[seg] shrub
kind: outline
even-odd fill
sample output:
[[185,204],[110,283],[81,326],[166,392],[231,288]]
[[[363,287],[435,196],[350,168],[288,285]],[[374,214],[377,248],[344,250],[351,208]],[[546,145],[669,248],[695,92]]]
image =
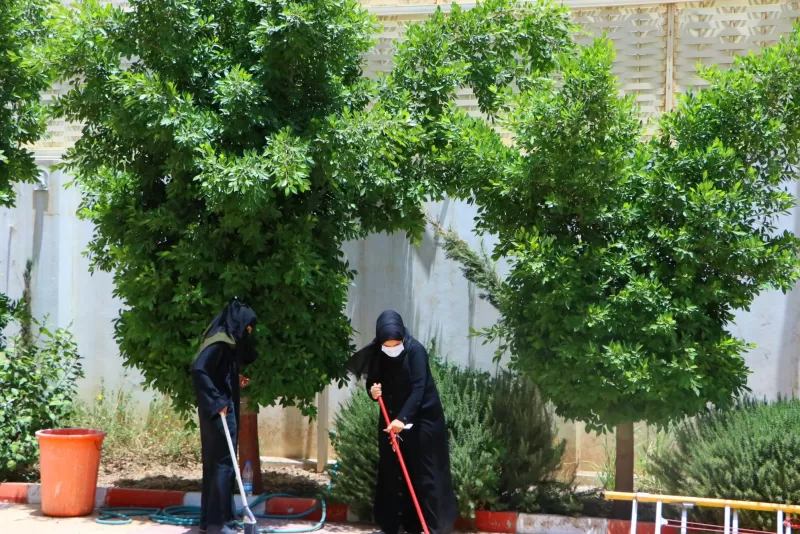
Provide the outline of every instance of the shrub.
[[460,517],[473,517],[475,509],[495,507],[499,495],[500,473],[499,444],[491,431],[492,401],[491,379],[489,375],[473,370],[459,368],[454,365],[433,360],[432,369],[445,411],[450,442],[451,469]]
[[[570,485],[557,482],[554,475],[560,467],[565,442],[555,442],[555,429],[551,413],[535,393],[533,386],[510,375],[494,378],[480,371],[459,368],[452,364],[444,363],[435,356],[435,345],[431,352],[431,366],[447,417],[453,480],[460,516],[471,518],[478,509],[535,511],[544,510],[555,513],[573,513],[578,505],[572,500]],[[378,410],[363,386],[359,388],[336,415],[331,439],[340,464],[334,478],[332,498],[348,504],[361,518],[371,517],[378,460],[377,442],[375,438]]]
[[[26,480],[35,476],[31,468],[38,460],[38,445],[35,431],[57,427],[68,417],[76,390],[76,380],[84,376],[77,347],[70,333],[62,329],[51,332],[42,325],[28,317],[38,334],[31,344],[23,343],[19,336],[12,338],[0,355],[0,384],[5,384],[0,390],[0,480]],[[11,318],[6,313],[0,320],[0,328],[4,328]],[[0,308],[8,310],[8,302],[4,296],[0,296],[3,301]]]
[[[663,450],[651,459],[651,471],[667,492],[680,495],[778,503],[800,503],[800,468],[796,460],[800,455],[800,399],[767,402],[744,399],[728,410],[712,410],[679,427],[675,434],[676,447]],[[776,516],[740,510],[740,526],[775,531]],[[693,514],[700,520],[722,524],[722,510],[696,509]]]
[[362,518],[371,518],[379,455],[376,441],[377,409],[364,388],[360,386],[343,407],[336,413],[333,425],[335,430],[330,432],[331,443],[336,453],[339,462],[336,470],[331,473],[333,485],[331,495],[332,500],[347,504],[356,515]]
[[500,494],[497,507],[527,513],[533,513],[545,510],[551,513],[573,514],[580,511],[581,505],[573,498],[571,481],[566,483],[557,480],[556,475],[561,467],[561,462],[566,446],[566,440],[557,440],[553,415],[531,380],[504,372],[494,379],[492,385],[493,407],[491,422],[492,432],[500,446]]

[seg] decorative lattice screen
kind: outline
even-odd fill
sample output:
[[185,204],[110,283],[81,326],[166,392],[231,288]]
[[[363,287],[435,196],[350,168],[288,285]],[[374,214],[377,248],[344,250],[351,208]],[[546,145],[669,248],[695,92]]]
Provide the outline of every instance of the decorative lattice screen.
[[[619,77],[622,92],[635,95],[644,119],[652,123],[667,107],[674,105],[674,96],[693,86],[702,86],[703,81],[697,78],[697,64],[708,65],[717,64],[724,68],[732,65],[734,57],[774,44],[800,20],[800,0],[718,0],[714,1],[614,6],[613,0],[609,0],[609,5],[602,7],[576,7],[573,11],[574,20],[595,36],[607,35],[618,50],[613,72]],[[413,0],[387,4],[390,0],[365,0],[366,6],[383,5],[379,19],[383,26],[376,45],[365,57],[365,75],[372,77],[391,71],[395,43],[402,38],[408,26],[424,20],[428,15],[410,13],[408,6],[430,6],[430,0]],[[39,143],[36,148],[60,148],[72,145],[81,133],[79,127],[59,121],[50,125],[50,138]],[[459,92],[458,103],[474,115],[479,114],[477,103],[469,90]],[[593,36],[579,35],[578,42],[587,43]],[[61,89],[57,88],[43,96],[48,100]],[[117,5],[128,5],[125,0],[112,0]]]

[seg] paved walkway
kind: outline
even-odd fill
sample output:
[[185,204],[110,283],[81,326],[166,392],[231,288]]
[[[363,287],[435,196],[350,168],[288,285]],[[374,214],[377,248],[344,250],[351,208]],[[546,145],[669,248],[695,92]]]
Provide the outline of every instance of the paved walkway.
[[[95,516],[65,519],[45,517],[38,506],[6,504],[0,503],[0,534],[160,534],[198,534],[197,527],[181,527],[156,524],[148,520],[134,520],[132,524],[116,526],[100,525],[95,522]],[[368,534],[374,532],[374,528],[369,528],[363,525],[341,524],[327,524],[325,528],[317,532],[325,534]],[[264,528],[292,528],[307,527],[310,523],[259,520],[259,527]]]

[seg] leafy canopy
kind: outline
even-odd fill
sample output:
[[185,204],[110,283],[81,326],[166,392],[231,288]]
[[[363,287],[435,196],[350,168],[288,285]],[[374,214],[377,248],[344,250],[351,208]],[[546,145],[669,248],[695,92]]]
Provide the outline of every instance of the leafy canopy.
[[[256,333],[262,358],[246,372],[254,380],[247,394],[260,404],[308,404],[329,381],[343,378],[342,362],[350,351],[351,326],[343,313],[348,286],[355,276],[340,252],[342,243],[374,232],[404,230],[412,237],[420,236],[425,224],[421,203],[453,189],[453,174],[437,165],[438,151],[446,145],[447,122],[464,116],[454,105],[453,79],[481,79],[506,88],[519,71],[516,55],[528,56],[531,65],[552,63],[552,47],[569,39],[565,12],[543,5],[520,8],[508,0],[494,1],[470,14],[457,10],[449,19],[438,13],[433,19],[460,33],[453,41],[433,24],[413,27],[397,55],[395,73],[375,83],[362,77],[362,57],[371,47],[376,23],[354,0],[322,0],[312,3],[281,0],[133,0],[128,11],[86,0],[71,8],[62,8],[52,22],[58,34],[48,51],[61,78],[71,83],[71,90],[54,105],[56,115],[83,124],[83,135],[64,160],[84,196],[80,214],[97,227],[88,252],[95,268],[115,272],[115,294],[125,304],[114,331],[126,364],[141,369],[147,385],[170,394],[186,409],[194,398],[185,372],[204,326],[234,294],[251,303],[261,319]],[[495,93],[487,87],[478,95],[483,107],[494,107]]]
[[0,207],[13,207],[15,200],[14,183],[32,182],[38,175],[33,155],[28,146],[39,140],[46,130],[46,120],[40,100],[40,93],[49,87],[48,73],[35,62],[37,46],[41,44],[45,36],[44,20],[48,4],[47,0],[0,0]]
[[414,189],[401,191],[388,146],[383,166],[370,165],[359,152],[340,158],[355,144],[371,155],[370,147],[385,135],[400,141],[415,134],[404,115],[363,114],[371,84],[361,77],[361,55],[370,48],[375,23],[353,0],[306,2],[146,0],[132,2],[130,12],[91,0],[61,10],[54,20],[59,36],[50,49],[60,75],[73,86],[54,108],[59,116],[83,123],[83,135],[65,160],[84,196],[80,214],[97,226],[89,251],[94,268],[115,272],[115,293],[125,306],[116,323],[116,336],[126,364],[141,369],[148,385],[174,396],[185,409],[194,399],[186,374],[199,334],[229,298],[236,296],[250,303],[261,317],[257,333],[262,358],[247,371],[253,380],[252,400],[266,406],[280,399],[309,401],[329,380],[339,378],[341,358],[350,350],[350,326],[342,311],[353,274],[339,252],[342,242],[376,230],[419,231],[419,197]]
[[601,39],[589,47],[560,55],[556,76],[522,79],[517,93],[506,92],[498,120],[512,135],[508,141],[481,119],[464,119],[450,130],[448,150],[440,152],[439,166],[459,169],[459,195],[478,205],[477,230],[498,235],[494,258],[508,258],[512,268],[497,301],[503,320],[488,334],[507,341],[513,367],[528,374],[563,417],[585,421],[598,430],[641,420],[661,426],[704,410],[709,402],[723,407],[746,388],[745,342],[727,332],[735,310],[746,310],[757,294],[766,288],[791,289],[797,279],[800,240],[777,227],[777,218],[786,215],[796,202],[786,187],[795,179],[800,149],[800,34],[796,32],[773,48],[738,61],[733,71],[703,70],[708,88],[685,96],[675,111],[662,116],[657,135],[646,143],[632,98],[619,97],[618,83],[610,72],[614,56],[610,43]]

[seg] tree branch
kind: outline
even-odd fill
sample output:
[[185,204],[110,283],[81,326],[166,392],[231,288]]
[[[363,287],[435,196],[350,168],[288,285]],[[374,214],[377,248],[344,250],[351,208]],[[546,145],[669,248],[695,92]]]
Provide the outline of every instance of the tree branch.
[[473,250],[466,241],[459,237],[457,233],[451,229],[446,229],[428,214],[426,214],[426,220],[432,225],[437,236],[442,240],[437,242],[444,250],[447,258],[458,262],[465,278],[481,290],[479,297],[486,301],[500,312],[500,306],[499,297],[503,280],[497,271],[495,263],[482,246],[480,251]]

